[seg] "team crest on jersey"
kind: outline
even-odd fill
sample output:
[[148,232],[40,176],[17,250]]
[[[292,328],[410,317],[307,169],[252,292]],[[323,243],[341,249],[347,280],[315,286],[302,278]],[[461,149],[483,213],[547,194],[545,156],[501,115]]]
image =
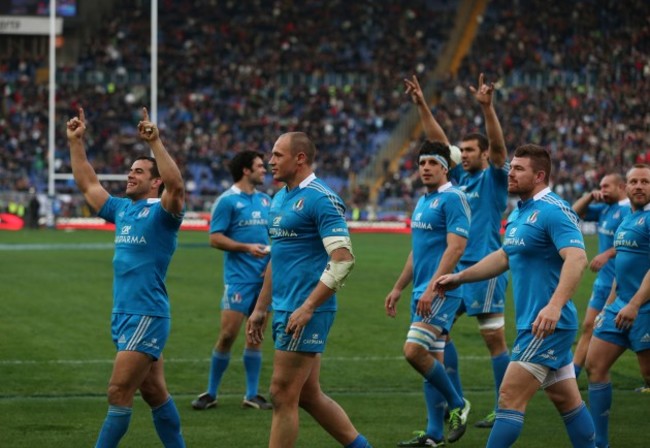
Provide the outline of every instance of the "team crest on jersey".
[[304,198],[302,198],[293,204],[293,210],[298,211],[302,210],[304,206]]
[[437,198],[430,204],[430,208],[437,208],[439,204],[439,199]]
[[144,218],[148,216],[150,212],[150,208],[148,207],[146,207],[142,209],[137,216],[137,218]]
[[539,214],[539,210],[535,210],[527,219],[527,222],[530,223],[535,223]]
[[636,225],[642,226],[645,222],[645,217],[641,217],[637,219]]
[[261,201],[262,206],[267,207],[270,205],[270,201],[266,198],[262,198]]

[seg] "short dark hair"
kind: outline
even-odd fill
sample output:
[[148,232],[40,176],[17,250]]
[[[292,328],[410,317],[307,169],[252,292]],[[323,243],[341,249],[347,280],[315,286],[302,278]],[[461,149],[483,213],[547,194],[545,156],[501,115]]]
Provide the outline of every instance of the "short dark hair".
[[290,132],[285,135],[288,135],[290,140],[290,148],[292,156],[294,156],[301,152],[305,154],[307,161],[310,165],[314,161],[316,154],[316,149],[315,145],[312,140],[308,137],[306,133],[302,132]]
[[255,159],[259,158],[263,160],[264,159],[263,154],[250,150],[245,150],[238,153],[230,160],[229,165],[229,170],[235,183],[242,179],[244,172],[245,168],[252,170]]
[[423,155],[437,155],[441,156],[446,160],[448,169],[451,165],[450,149],[448,145],[444,143],[439,141],[424,140],[421,145],[418,154],[418,158]]
[[533,144],[525,144],[515,149],[514,157],[529,158],[531,162],[531,167],[536,171],[541,171],[545,172],[545,176],[544,180],[546,184],[549,184],[552,164],[551,163],[551,157],[549,151],[545,148],[541,146]]
[[[152,167],[150,169],[150,173],[152,178],[161,178],[157,165],[157,163],[154,157],[148,156],[143,156],[138,156],[135,160],[135,161],[140,160],[147,160],[151,162],[152,163]],[[164,190],[164,181],[160,186],[158,192],[158,196],[160,196]]]
[[479,148],[481,152],[487,151],[489,148],[489,141],[487,137],[481,133],[473,132],[466,135],[460,140],[464,142],[468,141],[477,140]]

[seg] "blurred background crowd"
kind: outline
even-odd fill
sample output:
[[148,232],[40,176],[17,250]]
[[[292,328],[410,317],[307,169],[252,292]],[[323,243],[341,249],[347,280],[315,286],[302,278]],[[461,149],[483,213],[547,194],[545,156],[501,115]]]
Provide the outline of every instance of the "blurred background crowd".
[[[471,0],[298,1],[288,0],[220,1],[208,0],[186,1],[159,0],[158,122],[166,145],[183,171],[192,210],[207,210],[216,196],[231,184],[227,161],[241,149],[253,149],[268,154],[278,134],[300,129],[312,136],[319,150],[316,170],[358,214],[353,217],[406,215],[420,192],[414,155],[422,136],[408,135],[404,148],[381,151],[405,114],[414,108],[405,94],[402,79],[413,74],[433,85],[431,100],[434,113],[453,143],[467,132],[484,130],[481,112],[468,91],[482,73],[498,87],[495,104],[510,152],[527,141],[549,147],[554,159],[552,188],[570,202],[597,185],[604,172],[623,171],[635,162],[650,162],[650,8],[646,0],[585,0],[570,2],[493,0],[475,17],[476,33],[458,67],[434,78],[433,72],[449,41],[458,12]],[[57,69],[55,171],[70,173],[64,123],[83,105],[89,122],[87,152],[98,174],[125,174],[132,159],[146,150],[134,135],[141,105],[149,105],[150,38],[149,1],[114,0],[97,24],[78,24],[76,32],[82,45],[58,50]],[[47,192],[48,110],[47,53],[20,48],[6,41],[0,49],[0,193]],[[73,181],[58,181],[56,190],[71,202],[68,213],[80,213]],[[371,178],[357,176],[380,158],[382,168]],[[106,184],[116,195],[124,191],[124,182],[112,181]],[[271,193],[276,187],[269,180],[265,188]]]

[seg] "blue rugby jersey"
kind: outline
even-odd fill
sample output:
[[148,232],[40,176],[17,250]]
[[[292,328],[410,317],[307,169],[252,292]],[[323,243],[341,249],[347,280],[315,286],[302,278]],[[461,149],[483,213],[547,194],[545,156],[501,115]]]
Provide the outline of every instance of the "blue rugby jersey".
[[[614,246],[614,235],[618,227],[626,216],[631,213],[630,201],[627,199],[613,204],[598,203],[589,205],[584,220],[587,221],[597,221],[597,225],[599,246],[599,254]],[[615,271],[614,265],[615,259],[610,259],[600,270],[594,283],[595,285],[606,288],[611,288],[614,279]]]
[[117,198],[110,196],[97,215],[116,225],[115,238],[113,293],[114,298],[113,313],[122,313],[166,317],[170,317],[169,301],[165,284],[166,273],[172,256],[176,248],[178,233],[182,220],[182,216],[175,216],[163,209],[160,199],[145,199],[134,202],[127,198]]
[[[616,232],[614,239],[614,246],[617,252],[615,260],[616,286],[617,297],[614,303],[610,306],[613,311],[617,312],[628,303],[632,297],[638,290],[644,277],[650,268],[650,203],[642,210],[638,210],[625,217]],[[650,302],[647,302],[640,307],[639,313],[650,313]]]
[[[249,195],[233,185],[219,196],[212,207],[209,233],[221,233],[237,242],[268,245],[269,241],[268,232],[268,220],[271,198],[266,194],[256,191]],[[224,284],[232,284],[259,283],[263,282],[262,274],[271,257],[257,258],[248,253],[224,251]]]
[[[343,201],[322,181],[312,174],[297,187],[289,191],[286,186],[276,193],[272,201],[269,217],[269,232],[273,247],[271,255],[272,269],[272,306],[275,311],[294,311],[304,302],[318,283],[329,258],[322,241],[324,237],[339,236],[349,237],[349,233],[344,216],[345,208]],[[334,294],[315,311],[332,311],[337,309],[336,295]]]
[[501,238],[500,233],[502,216],[507,206],[508,195],[507,190],[507,181],[510,165],[507,161],[504,166],[499,169],[490,163],[487,168],[476,173],[470,173],[463,170],[461,165],[457,165],[450,173],[453,180],[458,183],[458,188],[465,193],[472,215],[470,231],[466,249],[460,261],[467,263],[475,263],[501,247]]
[[[425,290],[439,264],[443,254],[447,247],[447,234],[452,233],[468,239],[470,229],[471,213],[465,194],[448,182],[440,187],[437,191],[426,194],[420,197],[413,212],[411,222],[413,262],[413,299],[419,297]],[[460,296],[457,290],[452,290],[446,294],[453,297]]]
[[[509,265],[512,276],[516,323],[517,330],[529,330],[541,309],[547,305],[558,284],[563,261],[559,253],[561,249],[568,247],[584,248],[584,241],[579,225],[579,219],[568,203],[546,188],[527,201],[519,202],[518,207],[510,214],[503,243],[503,248],[509,258]],[[576,309],[571,300],[562,308],[560,321],[556,324],[558,329],[578,329],[578,321]]]

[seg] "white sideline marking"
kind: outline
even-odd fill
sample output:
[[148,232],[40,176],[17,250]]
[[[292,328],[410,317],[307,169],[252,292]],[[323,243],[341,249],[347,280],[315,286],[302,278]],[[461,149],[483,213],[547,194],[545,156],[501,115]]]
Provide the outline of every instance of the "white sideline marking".
[[39,243],[29,244],[0,244],[0,251],[33,251],[40,250],[38,251],[47,250],[77,250],[100,249],[111,249],[114,247],[114,243],[59,243],[53,244],[49,243],[37,244]]
[[[112,359],[96,359],[94,360],[0,360],[0,365],[37,365],[41,364],[50,365],[80,365],[103,364],[111,364],[115,361]],[[393,361],[403,360],[403,357],[398,356],[374,357],[324,357],[322,363],[333,362],[370,362]],[[172,358],[165,358],[165,363],[177,363],[181,364],[194,363],[206,363],[210,361],[210,358],[196,359]],[[487,356],[459,356],[459,359],[466,361],[485,361],[491,359]]]

